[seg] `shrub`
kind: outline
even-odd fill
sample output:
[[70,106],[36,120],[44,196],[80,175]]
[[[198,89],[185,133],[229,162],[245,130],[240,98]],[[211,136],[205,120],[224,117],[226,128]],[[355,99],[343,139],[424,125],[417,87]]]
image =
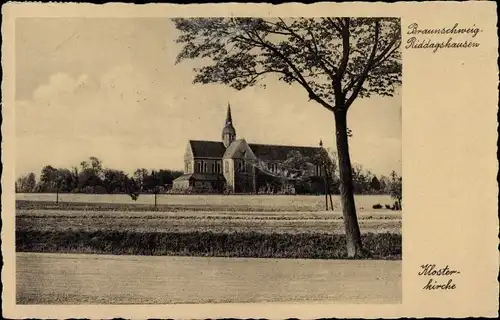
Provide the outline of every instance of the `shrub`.
[[136,201],[139,197],[140,194],[137,192],[133,192],[129,193],[129,195],[133,201]]
[[82,193],[91,194],[107,194],[107,192],[105,188],[102,186],[99,185],[95,186],[87,186],[81,189],[80,189]]
[[[87,232],[81,231],[64,231],[66,232],[22,230],[16,232],[16,251],[21,252],[78,252],[106,254],[159,255],[170,256],[174,255],[264,258],[344,259],[347,257],[345,235],[339,234],[290,234],[246,232],[225,233],[203,232],[172,232],[164,233],[152,232],[106,231]],[[363,245],[369,253],[369,257],[375,259],[401,259],[402,249],[401,235],[388,233],[382,234],[367,233],[362,236]]]
[[296,195],[295,188],[292,184],[288,183],[286,183],[281,186],[282,187],[278,190],[277,194],[282,195]]
[[388,186],[388,191],[392,198],[396,200],[395,203],[393,210],[401,210],[402,204],[402,196],[403,198],[402,189],[402,177],[399,177],[395,171],[394,170],[391,174],[391,179]]
[[395,201],[395,202],[392,208],[393,210],[397,210],[397,211],[401,210],[401,206],[399,201]]
[[231,187],[229,186],[225,186],[223,190],[223,193],[226,194],[232,194],[234,193]]
[[177,188],[173,188],[164,192],[167,194],[178,194],[182,195],[183,194],[185,195],[190,194],[194,194],[195,192],[194,188],[191,185],[190,187],[183,189]]
[[380,204],[375,204],[375,206],[374,204],[372,208],[375,209],[382,209],[382,205]]

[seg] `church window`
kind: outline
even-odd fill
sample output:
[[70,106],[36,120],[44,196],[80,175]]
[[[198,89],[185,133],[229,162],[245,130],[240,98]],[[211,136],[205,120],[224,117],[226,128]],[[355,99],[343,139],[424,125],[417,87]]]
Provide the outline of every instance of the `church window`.
[[202,164],[201,160],[200,162],[199,160],[197,163],[197,172],[200,173],[201,173],[203,169]]
[[216,173],[216,164],[214,161],[211,165],[211,167],[212,173]]
[[278,165],[275,163],[269,163],[268,166],[268,170],[274,173],[276,173],[278,169]]
[[269,170],[274,173],[276,173],[278,169],[278,165],[275,163],[270,163],[268,166]]
[[238,160],[238,166],[239,172],[245,172],[245,164],[244,160],[240,160],[239,162]]
[[203,162],[203,171],[204,173],[208,172],[208,165],[204,160]]
[[217,161],[216,165],[217,169],[216,171],[217,173],[221,173],[221,162],[219,161]]

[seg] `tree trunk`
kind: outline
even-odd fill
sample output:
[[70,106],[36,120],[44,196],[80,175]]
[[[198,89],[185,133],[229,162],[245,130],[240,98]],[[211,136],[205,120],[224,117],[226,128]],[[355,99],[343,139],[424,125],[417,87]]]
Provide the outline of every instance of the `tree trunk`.
[[328,204],[327,185],[326,175],[324,175],[324,189],[325,199],[325,203],[326,211],[328,211]]
[[338,110],[334,112],[336,128],[336,140],[339,165],[340,189],[343,217],[346,232],[347,252],[349,258],[359,258],[364,256],[364,252],[362,247],[361,236],[356,214],[356,210],[353,192],[352,170],[349,152],[347,129],[347,110]]
[[331,210],[334,211],[334,209],[332,197],[332,193],[333,193],[331,189],[330,188],[330,177],[333,182],[333,178],[326,166],[325,167],[325,171],[327,176],[328,186],[328,192],[330,203]]

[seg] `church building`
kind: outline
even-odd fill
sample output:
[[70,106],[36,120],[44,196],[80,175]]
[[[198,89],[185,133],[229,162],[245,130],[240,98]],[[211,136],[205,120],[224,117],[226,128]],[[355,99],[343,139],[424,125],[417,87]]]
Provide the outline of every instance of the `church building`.
[[[232,120],[230,104],[228,104],[227,114],[220,141],[189,140],[184,156],[184,174],[173,181],[173,190],[191,189],[195,191],[221,192],[225,190],[236,193],[256,193],[262,185],[271,178],[280,175],[280,166],[291,154],[299,152],[302,156],[312,159],[322,150],[321,143],[319,147],[311,147],[257,144],[249,143],[244,139],[236,139],[236,131]],[[307,162],[307,174],[311,176],[321,176],[323,172],[321,165]]]

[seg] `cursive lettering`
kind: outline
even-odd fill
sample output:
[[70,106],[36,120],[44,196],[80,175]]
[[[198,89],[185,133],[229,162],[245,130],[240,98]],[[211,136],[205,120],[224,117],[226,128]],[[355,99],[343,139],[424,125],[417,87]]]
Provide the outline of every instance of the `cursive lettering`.
[[443,268],[437,269],[436,271],[436,264],[424,264],[426,265],[421,265],[421,267],[422,271],[418,273],[418,275],[423,276],[448,276],[456,274],[460,274],[460,272],[456,270],[450,270],[448,265],[447,265]]
[[460,42],[454,41],[451,37],[445,42],[434,42],[429,39],[425,40],[419,40],[415,37],[411,37],[406,44],[405,49],[433,49],[433,53],[436,53],[440,49],[466,48],[470,48],[479,47],[479,43],[470,41],[458,41]]
[[[456,289],[456,285],[453,280],[452,277],[460,274],[460,271],[450,268],[448,264],[443,267],[439,267],[435,264],[424,264],[420,266],[420,272],[418,272],[418,276],[430,277],[427,283],[422,289],[431,291],[434,290],[452,290]],[[447,279],[443,279],[443,277],[448,277]],[[440,277],[437,279],[434,277]]]
[[416,23],[411,23],[407,28],[406,34],[411,35],[406,41],[405,49],[429,49],[434,53],[435,53],[442,49],[468,49],[480,47],[480,44],[476,36],[483,31],[474,24],[470,27],[459,27],[459,23],[456,23],[452,26],[448,26],[437,28],[422,28]]
[[408,26],[407,35],[428,35],[443,34],[447,35],[452,34],[471,34],[472,37],[476,37],[478,33],[482,31],[480,28],[476,27],[474,23],[472,27],[464,28],[459,28],[459,24],[457,23],[454,24],[453,27],[431,28],[427,28],[421,29],[417,23],[413,23]]
[[452,279],[449,279],[447,283],[445,284],[439,283],[435,280],[433,279],[429,279],[428,283],[422,288],[425,290],[452,290],[456,288],[456,285],[454,284]]

